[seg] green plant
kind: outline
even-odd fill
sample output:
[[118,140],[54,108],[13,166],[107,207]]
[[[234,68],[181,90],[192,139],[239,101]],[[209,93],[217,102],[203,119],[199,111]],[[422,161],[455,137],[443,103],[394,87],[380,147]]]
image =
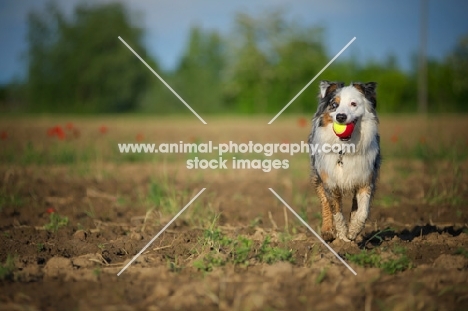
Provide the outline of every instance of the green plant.
[[376,267],[381,269],[385,272],[389,274],[394,274],[398,272],[404,271],[412,267],[412,264],[410,260],[406,255],[406,248],[399,246],[395,246],[392,252],[392,256],[385,260],[374,250],[369,251],[363,250],[359,253],[355,254],[348,254],[346,257],[348,260],[360,266],[367,267]]
[[224,235],[219,229],[208,229],[204,231],[203,237],[204,241],[204,245],[208,245],[213,249],[219,250],[222,247],[230,245],[233,243],[233,240]]
[[246,237],[242,236],[232,239],[223,234],[219,228],[214,228],[215,220],[209,229],[205,230],[199,242],[200,249],[193,249],[190,253],[197,254],[204,254],[201,258],[195,261],[193,265],[200,270],[205,271],[211,271],[216,267],[222,266],[230,262],[235,265],[248,266],[253,259],[259,262],[264,262],[270,264],[280,261],[287,261],[293,263],[294,261],[292,250],[279,247],[271,247],[271,237],[267,236],[256,251],[254,241]]
[[327,272],[327,268],[322,268],[320,271],[320,272],[315,281],[316,284],[318,284],[322,283],[325,278],[326,278]]
[[168,215],[172,215],[178,212],[180,208],[181,202],[186,200],[181,200],[187,195],[184,193],[180,194],[176,192],[174,188],[170,184],[168,179],[165,175],[160,181],[152,180],[149,184],[146,199],[147,204],[152,208],[156,207],[161,213]]
[[303,206],[300,208],[299,215],[305,222],[308,222],[307,209],[307,207],[306,206]]
[[400,199],[396,196],[392,194],[388,195],[389,194],[385,195],[384,195],[378,199],[375,200],[375,204],[384,208],[386,208],[398,205],[400,203]]
[[99,278],[102,272],[101,268],[99,267],[97,267],[93,269],[92,273],[98,278]]
[[251,222],[250,221],[249,227],[253,228],[259,225],[260,224],[262,224],[263,220],[262,222],[262,217],[260,216],[255,217]]
[[245,237],[240,236],[237,240],[234,240],[233,250],[232,255],[233,253],[233,260],[234,264],[248,265],[249,254],[250,254],[253,242],[253,241]]
[[383,234],[388,232],[392,232],[395,230],[391,228],[387,228],[383,230],[381,230],[377,232],[372,236],[368,239],[366,241],[364,245],[365,246],[371,241],[374,239],[377,239],[379,242],[380,243],[384,241],[383,236]]
[[153,204],[158,207],[162,205],[165,195],[166,197],[166,192],[162,185],[153,180],[152,180],[149,185],[148,193],[147,198],[150,202],[152,204]]
[[45,250],[45,246],[44,243],[37,243],[37,251],[40,252],[44,251]]
[[2,264],[0,264],[0,280],[11,279],[13,276],[13,272],[15,268],[14,259],[14,257],[10,255],[8,255],[4,263]]
[[[463,175],[462,170],[458,163],[452,163],[452,172],[453,180],[449,183],[441,182],[442,179],[440,175],[442,175],[442,171],[436,171],[435,176],[432,180],[426,195],[425,198],[426,202],[430,205],[434,205],[447,204],[451,206],[458,206],[463,203],[463,198],[462,196],[464,183],[463,182]],[[462,214],[461,210],[457,209],[456,212],[457,217],[460,218]]]
[[167,263],[168,267],[171,272],[178,272],[182,271],[182,267],[178,262],[177,256],[174,260],[171,260],[171,258],[167,258]]
[[228,261],[219,254],[211,252],[201,259],[194,261],[193,265],[196,268],[203,271],[208,272],[212,271],[214,267],[224,266],[227,262]]
[[60,216],[59,214],[54,212],[55,213],[51,213],[49,217],[49,223],[48,223],[45,225],[44,226],[45,229],[50,231],[55,232],[60,228],[68,225],[68,217],[64,216]]
[[24,200],[16,194],[8,194],[3,191],[0,191],[0,211],[5,207],[8,205],[15,206],[15,207],[20,206],[24,204]]
[[[205,228],[211,225],[210,219],[218,219],[220,215],[219,213],[216,213],[211,203],[205,204],[199,201],[196,201],[191,204],[194,205],[181,216],[184,221],[186,221],[189,226],[194,227]],[[186,199],[182,200],[186,202]]]
[[389,274],[395,274],[398,272],[406,270],[412,266],[412,265],[409,259],[406,255],[403,255],[399,257],[394,259],[390,259],[381,262],[379,268],[380,268],[384,271]]
[[270,264],[280,261],[287,261],[293,263],[294,261],[293,255],[291,250],[283,249],[285,248],[274,247],[270,246],[271,242],[271,238],[268,236],[266,236],[260,247],[258,251],[257,258],[260,262],[264,262]]
[[460,247],[459,247],[455,253],[455,254],[464,256],[464,257],[468,258],[468,250],[464,248]]
[[89,199],[88,202],[89,210],[85,210],[84,212],[89,218],[94,219],[96,218],[96,213],[93,205],[91,201]]
[[347,254],[346,256],[348,260],[360,266],[365,267],[378,267],[380,264],[381,258],[374,250],[370,251],[363,250],[359,253],[355,254]]

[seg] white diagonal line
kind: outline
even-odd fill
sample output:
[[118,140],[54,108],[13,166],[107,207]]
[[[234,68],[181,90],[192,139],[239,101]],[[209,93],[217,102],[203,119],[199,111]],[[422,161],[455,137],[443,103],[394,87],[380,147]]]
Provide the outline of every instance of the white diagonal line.
[[325,245],[348,269],[355,275],[357,275],[357,273],[339,256],[322,238],[304,221],[287,203],[271,188],[268,189],[288,208],[302,223],[304,225]]
[[281,111],[267,124],[270,124],[274,122],[276,118],[278,118],[280,114],[284,112],[287,108],[290,105],[295,101],[297,97],[299,97],[302,92],[325,70],[326,70],[328,66],[336,60],[353,42],[356,38],[357,37],[353,37],[336,55],[332,58],[320,72],[316,74],[316,76],[298,93]]
[[203,188],[196,196],[191,199],[189,203],[176,214],[166,226],[164,226],[158,234],[150,240],[144,248],[136,255],[133,258],[116,276],[120,276],[137,258],[155,241],[172,223],[173,222],[187,209],[194,201],[206,188]]
[[186,105],[186,106],[192,113],[198,117],[203,124],[207,124],[180,96],[165,82],[163,78],[156,73],[136,52],[119,36],[118,38],[122,41],[125,45],[142,63],[162,82],[182,103]]

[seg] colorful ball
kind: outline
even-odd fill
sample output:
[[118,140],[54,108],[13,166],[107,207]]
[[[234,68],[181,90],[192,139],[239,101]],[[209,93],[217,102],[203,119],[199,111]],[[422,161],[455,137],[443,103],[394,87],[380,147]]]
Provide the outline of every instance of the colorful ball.
[[348,124],[341,124],[334,122],[333,125],[333,129],[336,135],[340,138],[347,138],[351,136],[354,130],[354,124],[353,122]]

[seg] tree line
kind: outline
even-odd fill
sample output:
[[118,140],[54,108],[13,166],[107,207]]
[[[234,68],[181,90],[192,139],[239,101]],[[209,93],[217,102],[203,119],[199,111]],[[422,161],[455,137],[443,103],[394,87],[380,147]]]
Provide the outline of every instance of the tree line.
[[[318,27],[309,27],[286,19],[279,11],[256,17],[241,13],[235,15],[233,32],[224,35],[196,27],[191,28],[185,49],[175,69],[168,71],[161,70],[157,60],[149,55],[143,43],[144,30],[126,8],[120,3],[93,5],[79,4],[68,18],[55,4],[49,3],[45,11],[30,12],[28,19],[27,79],[1,87],[0,92],[0,110],[27,112],[111,113],[118,112],[173,113],[189,113],[186,108],[116,37],[121,36],[199,113],[277,113],[308,82],[320,71],[333,55],[326,48],[324,42],[325,29]],[[338,58],[318,79],[349,81],[374,81],[378,83],[379,111],[388,113],[417,112],[417,64],[415,56],[411,70],[401,70],[396,58],[390,55],[382,62],[358,60],[355,56]],[[468,108],[464,101],[468,95],[468,36],[465,36],[444,60],[428,59],[428,92],[429,112],[467,112]],[[315,111],[317,99],[317,80],[285,111],[298,113]]]

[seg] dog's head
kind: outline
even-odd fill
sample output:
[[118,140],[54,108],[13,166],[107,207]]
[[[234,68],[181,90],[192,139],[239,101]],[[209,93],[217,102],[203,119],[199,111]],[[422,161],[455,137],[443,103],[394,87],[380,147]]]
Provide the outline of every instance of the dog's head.
[[334,122],[341,124],[356,123],[368,114],[375,115],[376,103],[376,82],[362,83],[356,82],[352,83],[348,86],[344,86],[344,83],[340,82],[321,81],[320,86],[320,101],[316,117],[319,118],[319,126],[326,126]]

